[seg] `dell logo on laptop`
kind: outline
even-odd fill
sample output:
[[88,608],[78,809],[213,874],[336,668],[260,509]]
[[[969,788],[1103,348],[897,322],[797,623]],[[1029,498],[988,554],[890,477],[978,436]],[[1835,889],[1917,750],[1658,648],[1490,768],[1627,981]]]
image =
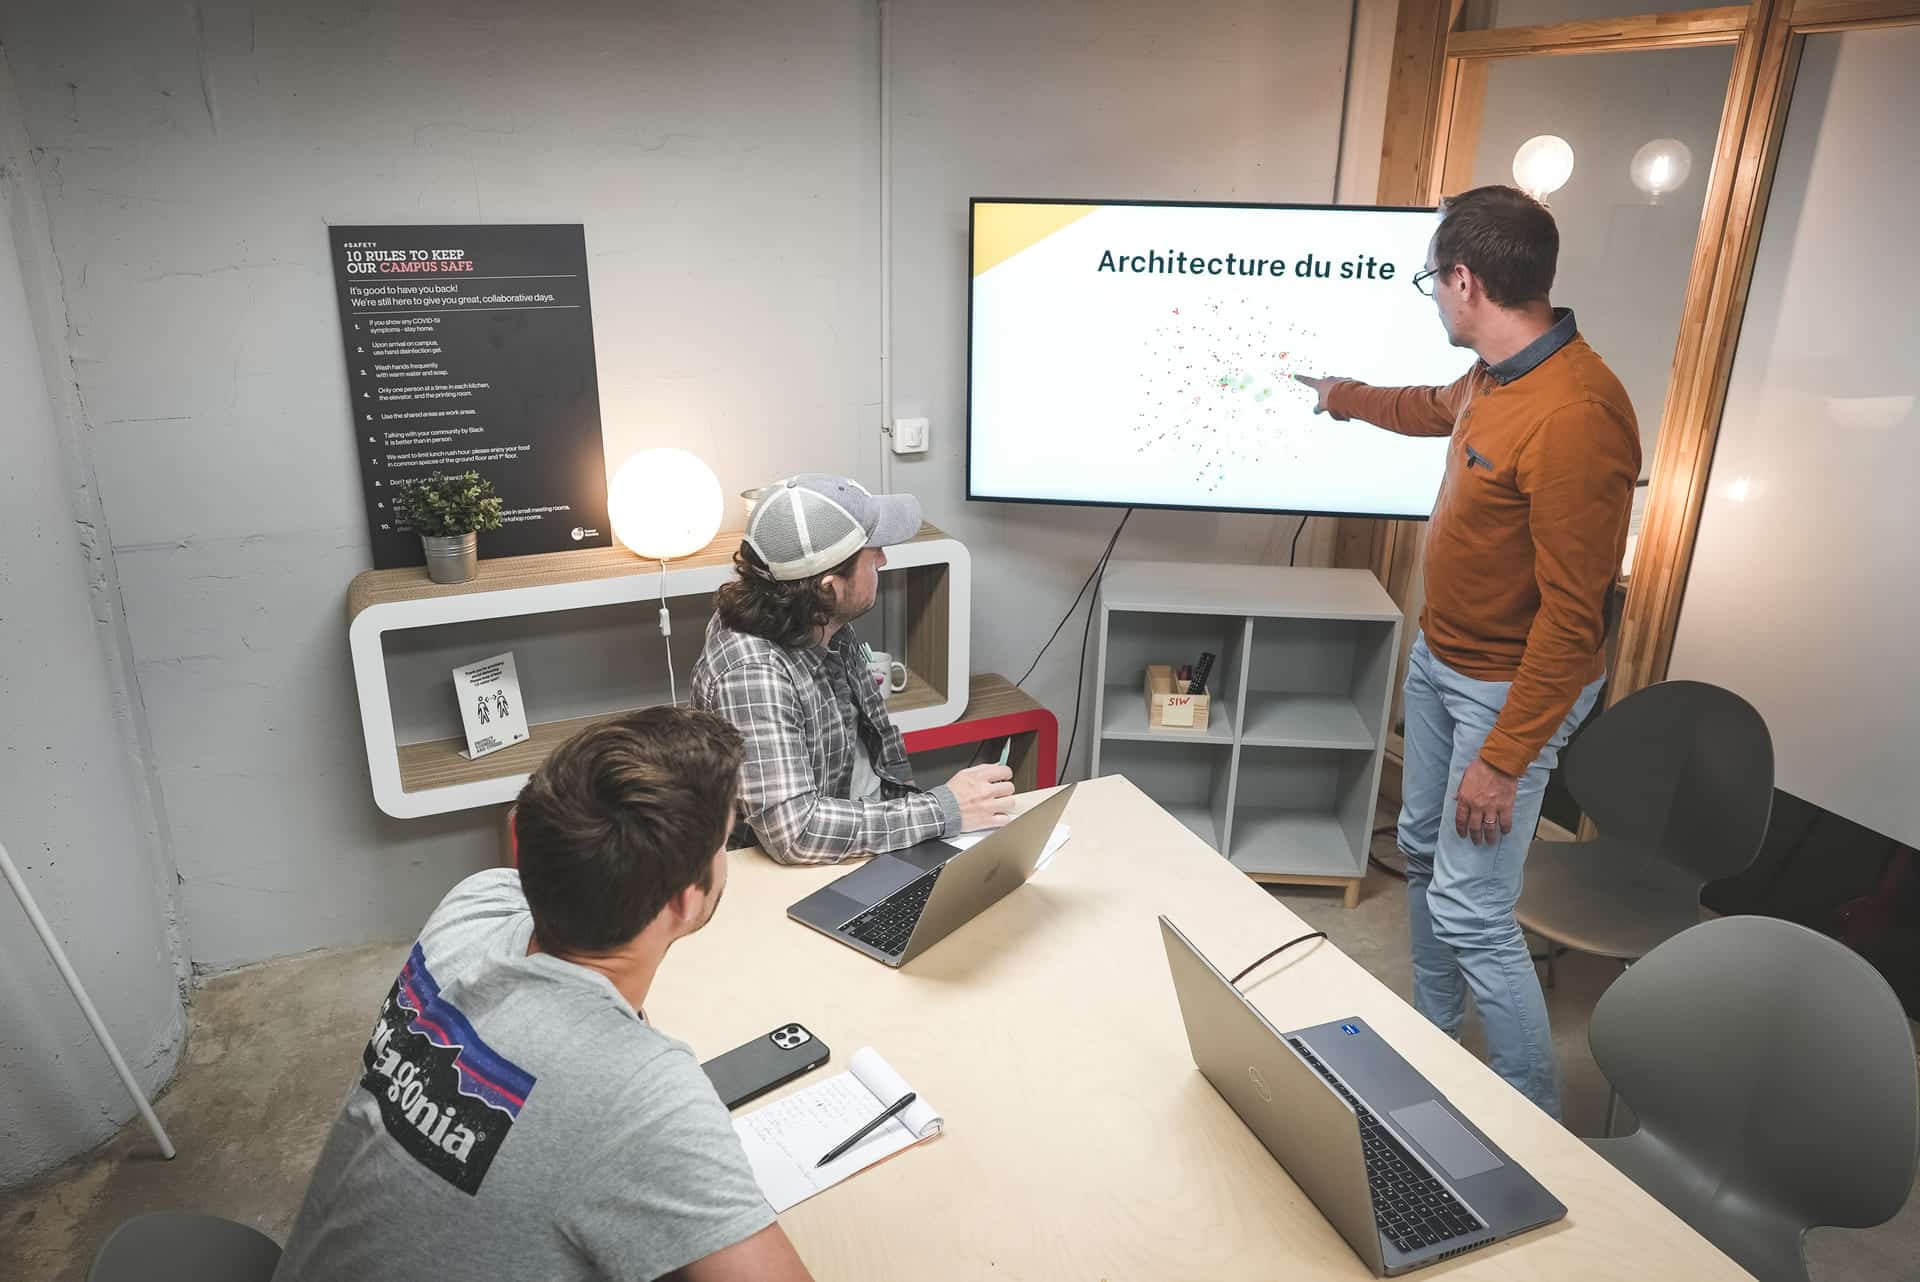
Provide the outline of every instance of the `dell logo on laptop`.
[[1273,1097],[1270,1089],[1256,1067],[1250,1065],[1247,1070],[1249,1078],[1264,1102],[1272,1102]]
[[1353,1023],[1343,1023],[1341,1026],[1343,1033],[1350,1036],[1358,1035],[1360,1031],[1359,1026]]

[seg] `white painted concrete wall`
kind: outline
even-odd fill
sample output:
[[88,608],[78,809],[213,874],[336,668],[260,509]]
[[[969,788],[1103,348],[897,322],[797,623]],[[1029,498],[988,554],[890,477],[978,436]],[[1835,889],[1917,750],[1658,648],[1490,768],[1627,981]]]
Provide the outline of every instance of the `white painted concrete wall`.
[[[870,0],[619,5],[589,0],[343,6],[316,0],[158,7],[110,0],[24,0],[0,15],[52,221],[89,441],[104,491],[197,966],[216,968],[307,948],[408,934],[455,879],[496,857],[491,815],[390,822],[372,807],[346,658],[343,589],[368,562],[324,245],[327,222],[581,221],[586,223],[608,457],[666,443],[695,448],[733,489],[806,467],[878,479],[878,14]],[[934,416],[935,452],[895,476],[976,548],[976,667],[1018,674],[1078,585],[1117,513],[965,505],[961,499],[965,198],[978,191],[1323,200],[1332,186],[1351,12],[1344,0],[938,4],[905,0],[895,6],[896,344],[900,412]],[[1291,521],[1149,514],[1138,518],[1119,554],[1284,559]],[[1362,0],[1370,40],[1351,155],[1377,155],[1391,5]],[[1066,718],[1072,711],[1070,657],[1044,668],[1035,689]]]
[[[974,670],[1022,675],[1095,562],[1122,513],[1118,510],[964,502],[968,201],[974,195],[1308,202],[1333,200],[1352,8],[1347,3],[1210,0],[1178,6],[1140,0],[1036,6],[1011,0],[956,5],[936,0],[896,0],[895,12],[895,413],[932,419],[934,448],[895,466],[896,485],[919,493],[932,520],[963,538],[975,555]],[[1149,511],[1132,517],[1115,558],[1284,563],[1298,519]],[[1346,199],[1373,202],[1392,23],[1378,39],[1378,5],[1368,4],[1369,61],[1359,69],[1354,154],[1363,190],[1346,185]],[[1063,749],[1071,726],[1083,624],[1076,618],[1026,686],[1060,715]],[[1084,771],[1090,749],[1095,642],[1090,642],[1081,719],[1069,770]],[[1321,520],[1301,546],[1302,564],[1327,558],[1334,523]]]
[[[0,836],[138,1078],[151,1090],[170,1077],[186,1031],[180,994],[184,970],[160,825],[149,795],[115,582],[95,493],[68,415],[72,390],[57,324],[58,284],[43,277],[45,218],[19,131],[11,82],[0,62],[0,788]],[[15,1183],[102,1139],[133,1114],[133,1106],[20,907],[0,888],[0,1187]]]
[[874,456],[856,447],[876,396],[877,25],[872,8],[846,0],[753,4],[486,3],[344,6],[323,1],[203,6],[37,0],[0,16],[47,195],[91,444],[105,496],[199,967],[216,968],[318,946],[408,935],[455,880],[497,857],[492,816],[391,822],[373,808],[345,644],[344,589],[368,561],[325,245],[328,222],[583,221],[587,228],[608,456],[665,443],[697,449],[731,484],[811,466],[855,471]]

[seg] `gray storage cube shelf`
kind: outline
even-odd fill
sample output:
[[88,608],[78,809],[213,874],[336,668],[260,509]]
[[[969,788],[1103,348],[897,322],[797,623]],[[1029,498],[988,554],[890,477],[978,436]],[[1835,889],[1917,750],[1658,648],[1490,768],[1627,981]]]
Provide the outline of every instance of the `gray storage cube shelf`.
[[[1123,774],[1256,881],[1342,886],[1349,908],[1356,903],[1365,869],[1378,791],[1402,615],[1370,571],[1115,561],[1102,583],[1092,774]],[[1149,727],[1143,689],[1148,664],[1191,664],[1203,650],[1217,655],[1209,681],[1210,719],[1206,730]]]

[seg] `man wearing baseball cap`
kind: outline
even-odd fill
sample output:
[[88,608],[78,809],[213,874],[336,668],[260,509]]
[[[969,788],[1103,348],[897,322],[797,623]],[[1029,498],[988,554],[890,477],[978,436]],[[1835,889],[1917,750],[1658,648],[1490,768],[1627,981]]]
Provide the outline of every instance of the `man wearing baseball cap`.
[[693,704],[728,719],[746,739],[739,798],[746,832],[735,831],[738,842],[756,842],[779,863],[821,863],[895,850],[926,840],[1005,824],[1011,813],[1011,770],[995,764],[964,769],[946,785],[925,791],[915,786],[900,734],[893,725],[851,623],[874,606],[885,547],[911,540],[921,526],[921,506],[912,495],[874,495],[849,478],[805,473],[762,489],[735,559],[736,578],[721,587],[692,683]]

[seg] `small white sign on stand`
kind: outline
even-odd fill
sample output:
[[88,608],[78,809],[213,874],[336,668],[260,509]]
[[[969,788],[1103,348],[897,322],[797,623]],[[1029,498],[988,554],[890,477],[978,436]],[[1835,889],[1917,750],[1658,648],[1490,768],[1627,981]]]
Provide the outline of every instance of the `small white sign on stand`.
[[472,760],[530,738],[513,656],[507,652],[453,669],[455,692],[469,746],[468,757]]

